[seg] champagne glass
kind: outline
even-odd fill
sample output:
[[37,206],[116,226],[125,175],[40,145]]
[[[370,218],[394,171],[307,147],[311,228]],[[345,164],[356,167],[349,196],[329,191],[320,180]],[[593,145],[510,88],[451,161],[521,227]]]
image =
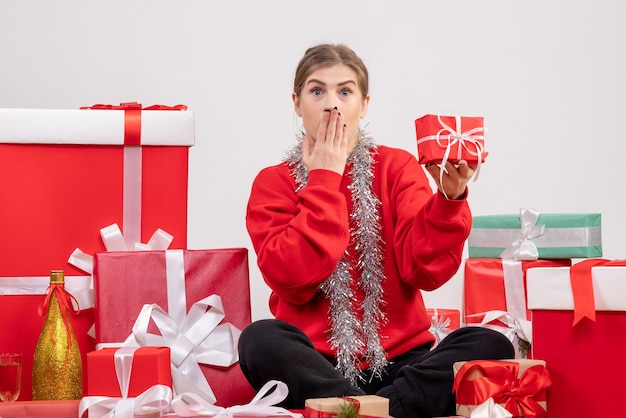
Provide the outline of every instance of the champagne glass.
[[19,396],[21,383],[22,371],[22,354],[12,353],[2,353],[0,356],[0,399],[4,402],[11,402],[16,401]]

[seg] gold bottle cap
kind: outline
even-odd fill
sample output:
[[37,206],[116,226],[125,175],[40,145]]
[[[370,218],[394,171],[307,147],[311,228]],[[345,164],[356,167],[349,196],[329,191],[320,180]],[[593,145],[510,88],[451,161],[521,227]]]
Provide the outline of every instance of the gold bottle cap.
[[51,270],[50,275],[50,283],[53,284],[64,284],[64,270]]

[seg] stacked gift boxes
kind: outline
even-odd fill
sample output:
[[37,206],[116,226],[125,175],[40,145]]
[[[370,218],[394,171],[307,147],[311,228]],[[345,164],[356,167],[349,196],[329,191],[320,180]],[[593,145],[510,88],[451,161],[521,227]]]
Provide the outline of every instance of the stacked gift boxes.
[[528,270],[534,268],[553,268],[570,266],[573,258],[590,258],[602,255],[600,214],[541,214],[534,210],[522,209],[519,215],[474,216],[468,244],[468,258],[465,263],[464,286],[464,317],[466,324],[476,324],[493,328],[505,333],[515,344],[517,358],[526,357],[528,346],[532,341],[532,329],[530,312],[527,306],[526,278]]
[[[593,261],[602,255],[601,230],[601,218],[599,214],[541,214],[535,210],[522,209],[519,215],[476,216],[473,220],[472,230],[468,242],[468,258],[465,263],[464,292],[464,316],[466,323],[489,327],[501,331],[516,343],[516,361],[540,362],[544,366],[546,374],[542,391],[537,392],[537,378],[518,376],[520,393],[539,393],[538,397],[527,399],[525,416],[545,416],[558,418],[568,416],[598,416],[590,411],[586,414],[579,414],[579,410],[571,409],[568,414],[562,414],[554,396],[562,392],[564,386],[557,364],[546,349],[546,345],[553,347],[554,322],[546,323],[533,309],[533,280],[533,276],[540,271],[545,272],[540,284],[551,288],[555,283],[551,276],[562,270],[569,271],[571,265],[581,260]],[[484,392],[479,390],[473,391],[471,384],[465,384],[462,402],[457,404],[465,414],[477,405],[478,400],[471,397]],[[494,397],[497,401],[508,401],[510,405],[507,409],[515,415],[520,410],[511,408],[513,400]],[[477,361],[483,373],[489,362]],[[553,352],[555,357],[562,356],[567,348]],[[576,374],[570,362],[570,374],[568,379]],[[465,405],[463,399],[471,401],[471,406]],[[486,381],[494,382],[489,376]],[[569,404],[573,400],[569,394]]]
[[[186,242],[188,149],[194,143],[194,116],[192,112],[180,110],[141,111],[135,106],[133,110],[88,110],[0,109],[0,188],[3,198],[0,202],[0,229],[4,235],[0,245],[2,260],[0,267],[0,315],[3,319],[0,325],[0,351],[14,351],[24,353],[23,383],[20,399],[30,400],[32,357],[43,320],[37,313],[38,306],[46,290],[51,269],[65,269],[67,288],[74,293],[80,304],[80,313],[72,318],[84,361],[86,353],[94,349],[94,339],[87,334],[93,323],[93,305],[90,293],[90,274],[68,263],[68,259],[77,246],[90,254],[106,250],[98,232],[102,227],[115,223],[121,225],[128,239],[145,242],[155,229],[162,228],[174,235],[173,248],[185,248]],[[128,112],[133,113],[133,123],[126,117]]]
[[[162,297],[172,291],[183,299],[176,307],[179,316],[205,296],[189,291],[185,294],[164,281],[155,286],[161,263],[144,260],[145,254],[157,253],[164,258],[186,251],[188,151],[194,142],[194,114],[181,105],[144,107],[134,102],[118,106],[100,105],[77,110],[43,109],[0,109],[0,188],[5,199],[0,200],[0,229],[4,232],[0,247],[4,259],[0,267],[0,335],[0,350],[24,353],[24,365],[21,401],[31,400],[32,355],[43,321],[37,312],[49,281],[50,269],[64,269],[66,274],[66,288],[78,299],[80,314],[71,317],[83,358],[85,395],[89,373],[88,353],[94,352],[97,343],[104,341],[98,331],[116,330],[115,344],[131,338],[131,329],[143,304],[159,304],[166,314],[169,307]],[[202,362],[202,380],[211,379],[216,402],[226,405],[248,401],[253,393],[233,359],[232,341],[250,320],[250,308],[246,249],[222,251],[231,262],[215,262],[214,254],[222,250],[197,251],[198,261],[190,264],[187,255],[177,268],[182,278],[178,286],[188,279],[212,293],[214,303],[222,313],[211,317],[220,336],[205,356],[219,359],[207,360],[197,353],[192,357]],[[99,283],[97,270],[94,275],[92,255],[102,270],[118,262],[139,267],[118,270],[115,278]],[[126,309],[101,314],[98,306],[109,307],[107,300],[135,294],[138,300],[124,302]],[[102,258],[101,254],[111,254],[111,259]],[[117,281],[125,283],[128,287],[118,286]],[[95,323],[95,336],[90,330]],[[156,346],[149,343],[133,345]],[[223,341],[230,339],[230,347]]]

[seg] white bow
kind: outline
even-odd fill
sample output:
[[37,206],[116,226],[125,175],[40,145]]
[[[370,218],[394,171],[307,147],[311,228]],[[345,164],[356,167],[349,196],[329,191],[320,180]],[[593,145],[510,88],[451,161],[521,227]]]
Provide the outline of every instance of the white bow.
[[[165,231],[159,228],[154,232],[147,244],[136,242],[133,247],[127,248],[122,232],[117,224],[113,224],[99,230],[107,251],[155,250],[166,250],[173,240],[173,236]],[[94,306],[93,285],[93,256],[85,253],[79,248],[76,248],[69,257],[68,263],[87,273],[92,277],[90,286],[74,295],[77,299],[82,309],[92,308]],[[89,331],[93,337],[93,329]]]
[[431,318],[431,326],[429,330],[436,338],[436,345],[440,343],[442,339],[446,337],[451,331],[449,327],[451,322],[450,318],[444,314],[440,314],[435,308],[433,314]]
[[505,249],[500,255],[500,258],[505,259],[528,260],[538,260],[538,248],[532,240],[544,234],[545,230],[545,225],[537,225],[539,215],[538,211],[530,209],[521,209],[520,214],[520,224],[521,222],[520,236],[508,246]]
[[487,399],[487,400],[476,407],[471,413],[470,418],[510,418],[513,416],[510,412],[500,405],[495,403],[492,397]]
[[[477,156],[477,167],[475,173],[474,180],[475,182],[478,178],[482,162],[482,155],[484,151],[483,144],[479,141],[484,139],[482,135],[474,135],[480,132],[484,132],[484,127],[479,127],[463,132],[461,126],[461,116],[455,116],[456,130],[448,125],[441,119],[441,115],[437,115],[439,123],[443,127],[438,132],[434,138],[438,144],[446,147],[440,167],[440,184],[443,184],[443,174],[448,171],[444,168],[449,158],[452,146],[458,143],[458,150],[456,158],[460,159],[464,149],[471,155]],[[470,149],[469,144],[473,144],[474,150]],[[448,140],[444,146],[443,139]],[[447,195],[443,192],[444,195],[447,199]]]
[[[210,403],[214,403],[216,398],[198,363],[226,367],[230,366],[238,361],[237,345],[241,331],[230,323],[220,324],[225,316],[220,296],[213,294],[195,303],[181,323],[177,323],[172,317],[156,304],[150,304],[144,305],[132,329],[132,333],[123,344],[123,346],[166,346],[170,348],[171,355],[173,386],[175,394],[192,392],[200,396]],[[148,333],[148,327],[152,319],[161,335]]]
[[[232,418],[236,416],[257,416],[262,417],[279,415],[300,418],[303,416],[298,413],[293,413],[283,408],[274,406],[285,399],[288,393],[288,389],[286,384],[275,380],[271,380],[265,384],[252,400],[251,402],[245,405],[236,405],[231,407],[225,408],[207,403],[200,397],[193,393],[184,393],[176,397],[172,402],[172,408],[175,414],[181,417],[185,417],[206,416],[220,418]],[[272,388],[276,389],[268,395],[267,394]]]

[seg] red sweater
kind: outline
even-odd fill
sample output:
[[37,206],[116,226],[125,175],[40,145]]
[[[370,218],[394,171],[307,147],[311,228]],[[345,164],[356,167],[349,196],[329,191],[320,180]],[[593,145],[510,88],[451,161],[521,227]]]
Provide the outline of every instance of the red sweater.
[[[307,185],[296,194],[296,185],[286,162],[262,170],[255,179],[248,204],[246,221],[261,273],[272,291],[269,303],[275,317],[295,325],[307,334],[319,352],[334,355],[328,343],[328,302],[318,288],[331,274],[350,243],[349,217],[352,207],[348,166],[343,177],[332,171],[319,169],[310,171]],[[420,290],[433,290],[441,286],[457,272],[461,262],[463,246],[471,227],[471,213],[466,200],[447,200],[439,193],[433,193],[425,173],[413,155],[403,150],[380,146],[374,156],[374,192],[381,201],[380,218],[383,246],[385,279],[382,284],[386,300],[381,306],[387,317],[387,323],[381,330],[381,344],[391,359],[417,346],[435,340],[429,331],[430,319],[426,313]],[[356,290],[358,299],[364,295]]]

